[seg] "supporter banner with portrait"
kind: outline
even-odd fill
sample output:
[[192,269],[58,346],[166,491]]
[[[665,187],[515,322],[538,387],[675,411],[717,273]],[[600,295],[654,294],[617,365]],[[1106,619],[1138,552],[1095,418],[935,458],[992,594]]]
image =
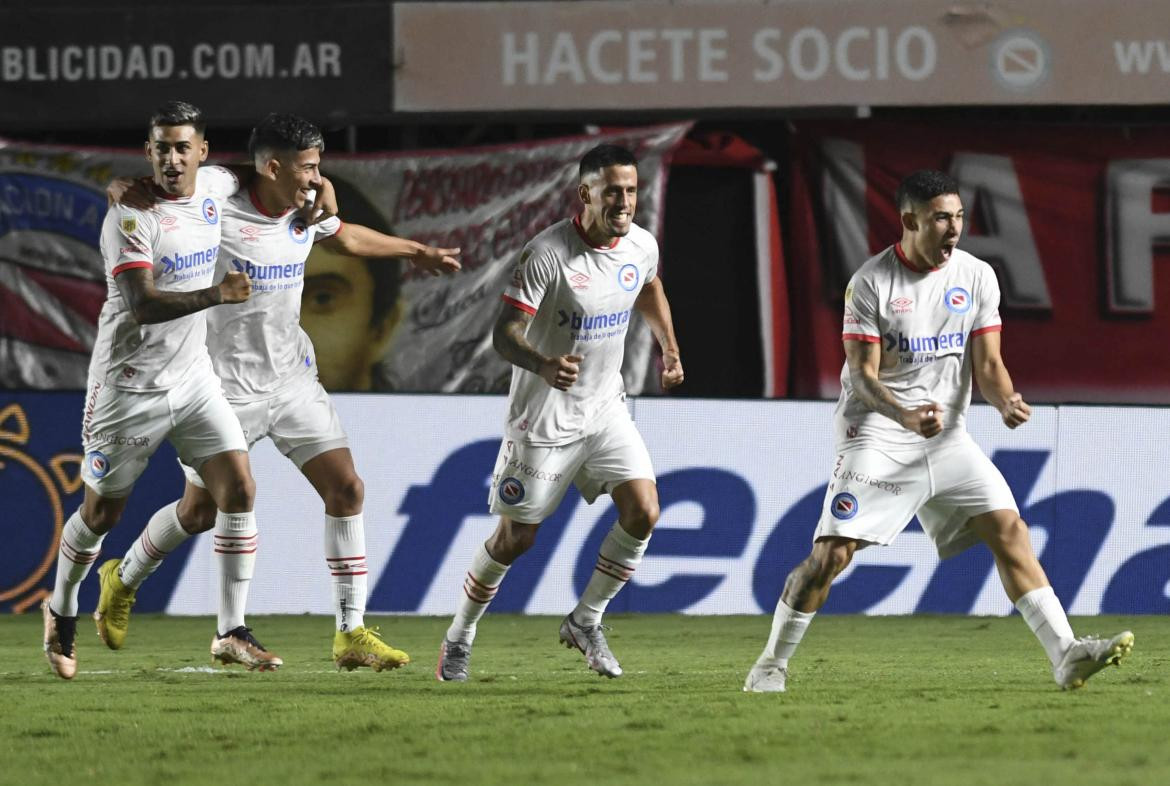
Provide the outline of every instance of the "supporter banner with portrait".
[[794,341],[792,393],[799,396],[836,397],[844,355],[841,344],[842,296],[849,277],[867,258],[899,240],[902,231],[892,197],[900,179],[918,168],[949,171],[959,182],[967,223],[959,247],[991,263],[1001,284],[1004,355],[1018,390],[1031,400],[1170,403],[1164,336],[1170,331],[1170,168],[1170,135],[1165,127],[922,124],[873,122],[807,122],[794,125],[789,213],[785,220]]
[[[601,141],[630,146],[639,155],[641,186],[636,220],[653,234],[660,234],[667,156],[686,132],[684,123],[521,145],[403,155],[337,157],[327,152],[323,169],[336,184],[343,220],[438,245],[462,247],[463,273],[439,279],[416,276],[392,260],[363,260],[331,254],[318,247],[309,258],[303,302],[303,323],[316,344],[321,380],[332,390],[486,391],[506,389],[510,367],[491,349],[491,329],[514,254],[542,228],[575,212],[578,159]],[[141,152],[29,145],[0,141],[0,388],[82,389],[107,283],[97,243],[106,209],[105,185],[116,174],[140,175],[150,171]],[[637,319],[629,330],[625,374],[630,393],[640,393],[652,361],[649,330]]]

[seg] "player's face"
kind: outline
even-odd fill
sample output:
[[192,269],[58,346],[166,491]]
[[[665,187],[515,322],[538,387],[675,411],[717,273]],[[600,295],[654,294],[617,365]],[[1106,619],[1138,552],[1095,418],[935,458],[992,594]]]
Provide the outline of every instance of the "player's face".
[[397,309],[375,319],[373,312],[374,281],[362,259],[337,254],[317,245],[310,256],[302,297],[301,324],[312,341],[317,352],[318,375],[323,386],[329,390],[368,390],[371,386],[371,369],[385,352],[397,320]]
[[167,193],[174,196],[189,196],[194,193],[198,166],[208,157],[208,145],[202,136],[190,125],[175,126],[152,126],[145,148],[147,157],[152,163],[155,182]]
[[916,211],[915,218],[917,225],[914,242],[915,248],[919,255],[929,261],[932,267],[940,267],[949,260],[957,244],[963,228],[964,220],[964,210],[958,195],[946,194],[935,197],[929,204]]
[[305,205],[310,192],[321,187],[320,164],[320,151],[317,147],[297,152],[295,155],[289,154],[281,157],[275,175],[275,180],[280,196],[286,205],[299,209]]
[[637,202],[638,176],[636,167],[631,165],[613,165],[602,169],[599,173],[591,176],[582,184],[581,195],[587,215],[586,224],[597,229],[608,238],[623,237],[629,233],[634,216]]

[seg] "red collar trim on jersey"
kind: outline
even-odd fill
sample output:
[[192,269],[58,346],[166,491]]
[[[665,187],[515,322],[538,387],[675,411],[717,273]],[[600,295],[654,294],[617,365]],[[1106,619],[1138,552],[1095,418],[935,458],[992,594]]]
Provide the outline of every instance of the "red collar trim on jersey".
[[580,216],[575,216],[572,222],[575,229],[583,241],[592,248],[602,250],[610,250],[616,247],[620,241],[620,237],[615,237],[611,243],[607,245],[597,245],[592,242],[580,222]]
[[905,255],[899,242],[894,244],[895,253],[899,261],[907,268],[916,273],[931,273],[939,270],[942,268],[936,267],[932,267],[925,271],[918,269]]
[[289,207],[279,213],[271,213],[264,207],[256,191],[254,182],[248,189],[249,197],[254,207],[263,215],[267,217],[278,218],[288,213],[293,208]]
[[171,201],[175,201],[192,198],[177,195],[173,195],[166,191],[156,182],[152,181],[151,186],[153,193],[158,197],[164,200]]

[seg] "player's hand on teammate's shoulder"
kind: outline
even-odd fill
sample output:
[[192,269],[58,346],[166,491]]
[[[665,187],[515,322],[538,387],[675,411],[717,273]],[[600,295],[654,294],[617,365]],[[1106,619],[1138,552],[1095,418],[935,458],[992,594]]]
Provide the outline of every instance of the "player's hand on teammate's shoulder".
[[664,390],[668,390],[678,386],[684,381],[684,373],[679,351],[667,351],[663,353],[663,362],[664,366],[661,375],[661,385]]
[[221,295],[223,304],[241,303],[247,301],[250,296],[253,284],[247,274],[239,271],[231,271],[226,274],[222,282],[218,285]]
[[941,405],[936,402],[929,402],[904,412],[902,426],[927,438],[934,437],[941,433],[943,426]]
[[540,368],[540,375],[550,386],[562,391],[566,390],[574,384],[578,377],[583,356],[571,355],[563,355],[547,359]]
[[108,185],[106,191],[108,206],[118,204],[137,209],[146,210],[152,209],[157,202],[157,197],[151,188],[152,180],[148,177],[134,178],[122,176],[113,179]]
[[1021,394],[1014,393],[1008,397],[1000,411],[1003,421],[1008,427],[1013,429],[1026,422],[1030,419],[1031,411],[1031,407],[1023,399]]
[[427,246],[423,246],[420,250],[411,260],[415,267],[428,272],[435,276],[457,272],[462,268],[458,257],[461,252],[461,248],[439,248]]

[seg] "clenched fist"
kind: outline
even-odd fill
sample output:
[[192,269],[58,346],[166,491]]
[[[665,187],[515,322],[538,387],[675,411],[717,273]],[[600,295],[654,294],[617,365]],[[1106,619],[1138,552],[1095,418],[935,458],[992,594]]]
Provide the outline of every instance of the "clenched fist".
[[239,271],[233,271],[227,273],[223,281],[218,285],[223,304],[241,303],[247,301],[251,293],[252,287],[251,281],[247,274]]

